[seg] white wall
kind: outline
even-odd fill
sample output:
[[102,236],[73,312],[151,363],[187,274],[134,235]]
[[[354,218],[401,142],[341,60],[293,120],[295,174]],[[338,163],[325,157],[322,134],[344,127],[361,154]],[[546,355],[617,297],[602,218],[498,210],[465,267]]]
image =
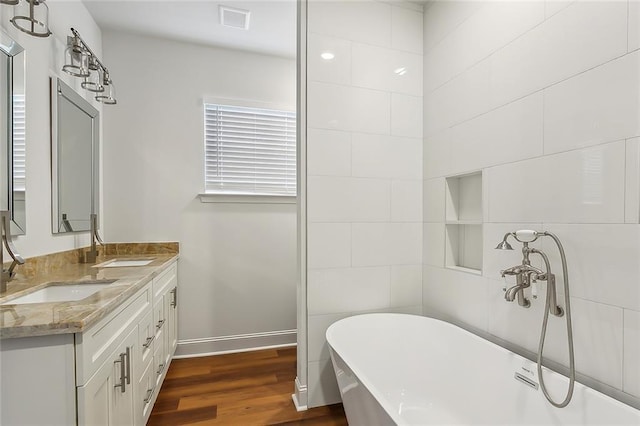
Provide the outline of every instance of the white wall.
[[[640,265],[639,185],[640,101],[640,5],[634,1],[521,2],[436,2],[425,12],[424,29],[424,174],[425,264],[423,274],[424,314],[440,316],[498,337],[535,353],[545,304],[541,296],[529,310],[504,301],[499,270],[520,263],[520,252],[509,253],[493,250],[505,232],[525,227],[555,232],[563,242],[568,257],[577,371],[595,380],[640,398]],[[484,182],[483,267],[479,276],[444,268],[444,212],[445,176],[482,169]],[[551,318],[545,356],[567,366],[564,318]],[[549,241],[539,245],[549,254],[560,284],[561,269],[556,249]]]
[[0,27],[25,48],[27,65],[26,76],[26,235],[14,238],[16,248],[23,257],[30,257],[87,246],[89,242],[88,233],[68,235],[53,235],[51,215],[51,177],[50,100],[49,77],[53,75],[61,78],[94,105],[98,110],[102,110],[102,105],[94,101],[80,85],[80,80],[61,71],[64,61],[64,50],[66,46],[66,38],[71,27],[77,29],[98,56],[102,53],[101,32],[82,3],[78,1],[65,1],[60,0],[47,2],[50,10],[49,25],[53,35],[44,39],[26,35],[14,27],[9,21],[13,14],[13,7],[0,4]]
[[[110,242],[180,241],[180,304],[179,354],[186,355],[288,341],[295,342],[296,314],[295,288],[296,274],[296,204],[235,204],[201,203],[196,196],[204,190],[203,97],[242,99],[285,105],[295,111],[295,61],[236,51],[205,47],[122,33],[104,31],[105,59],[117,89],[118,104],[105,112],[104,181],[105,239]],[[277,335],[260,340],[254,338],[268,332]],[[235,335],[231,340],[220,338]]]
[[[325,339],[326,328],[336,320],[353,314],[377,310],[421,313],[422,205],[422,8],[413,4],[368,1],[356,2],[323,2],[310,1],[308,5],[307,62],[307,237],[308,403],[311,407],[340,401]],[[319,56],[324,52],[331,52],[336,56],[331,60],[324,60]]]

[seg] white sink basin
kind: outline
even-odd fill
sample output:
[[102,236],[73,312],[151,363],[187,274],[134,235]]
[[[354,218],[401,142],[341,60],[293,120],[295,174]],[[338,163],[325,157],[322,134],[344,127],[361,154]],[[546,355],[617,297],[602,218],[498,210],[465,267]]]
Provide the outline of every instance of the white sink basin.
[[102,268],[119,267],[128,267],[145,266],[151,263],[155,259],[117,259],[101,265],[96,265]]
[[108,282],[77,284],[53,285],[43,288],[34,292],[3,303],[3,305],[62,302],[81,300],[88,297],[110,285],[113,281]]

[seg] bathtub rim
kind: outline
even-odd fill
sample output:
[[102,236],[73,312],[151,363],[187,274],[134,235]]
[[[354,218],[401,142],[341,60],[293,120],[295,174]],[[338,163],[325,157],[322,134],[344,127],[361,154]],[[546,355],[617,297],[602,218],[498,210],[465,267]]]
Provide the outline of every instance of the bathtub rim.
[[[330,331],[334,325],[342,321],[348,321],[354,317],[371,316],[396,316],[422,318],[439,322],[447,328],[457,328],[473,339],[480,339],[493,345],[500,351],[518,355],[532,362],[537,362],[537,354],[485,332],[477,333],[479,330],[462,326],[446,319],[433,316],[413,314],[375,312],[358,314],[338,320],[329,326],[325,334],[330,353],[336,352],[344,361],[370,393],[379,401],[388,402],[379,390],[371,385],[367,376],[363,374],[359,367],[350,362],[349,357],[342,354],[333,347],[330,342]],[[640,411],[640,397],[636,400],[633,396],[582,374],[576,372],[576,383],[577,383],[614,400],[616,402]],[[556,362],[544,358],[543,370],[559,374],[568,384],[568,368]],[[405,424],[404,420],[395,412],[390,412],[384,405],[380,404],[387,414],[398,424]],[[603,388],[609,391],[604,393]],[[619,397],[622,393],[624,399]],[[390,407],[393,404],[387,403]],[[489,336],[493,338],[484,337]]]

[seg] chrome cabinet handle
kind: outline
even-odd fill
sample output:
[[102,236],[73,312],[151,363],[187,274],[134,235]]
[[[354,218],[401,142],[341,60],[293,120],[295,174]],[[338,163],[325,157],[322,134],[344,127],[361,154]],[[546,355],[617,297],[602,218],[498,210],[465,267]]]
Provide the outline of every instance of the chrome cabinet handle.
[[154,394],[154,389],[152,388],[147,390],[147,393],[144,399],[144,403],[146,404],[150,402],[152,398],[153,392]]
[[165,367],[165,365],[166,364],[162,363],[160,364],[159,365],[159,369],[158,367],[157,373],[158,375],[162,374],[163,371]]
[[149,348],[151,345],[151,344],[155,338],[155,335],[154,335],[150,337],[147,337],[146,342],[141,345],[145,348]]
[[160,319],[156,325],[157,330],[158,329],[162,328],[163,324],[164,326],[165,320],[166,319],[162,319],[161,321]]
[[126,358],[127,362],[126,371],[126,383],[129,384],[131,383],[131,354],[130,347],[126,347]]
[[171,303],[171,306],[175,309],[177,306],[177,287],[175,287],[169,292],[173,294],[173,299]]
[[126,389],[126,368],[125,364],[126,360],[126,353],[121,353],[119,356],[119,360],[114,361],[114,364],[120,363],[120,379],[118,384],[114,385],[115,389],[119,387],[121,389],[121,393],[125,393]]

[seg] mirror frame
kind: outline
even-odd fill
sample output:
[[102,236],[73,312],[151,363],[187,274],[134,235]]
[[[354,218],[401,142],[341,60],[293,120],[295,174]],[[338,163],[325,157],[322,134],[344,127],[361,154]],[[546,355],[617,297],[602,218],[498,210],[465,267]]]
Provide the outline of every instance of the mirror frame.
[[[6,172],[4,172],[2,177],[3,185],[6,178],[7,188],[6,200],[2,200],[3,204],[5,201],[11,216],[11,231],[12,235],[22,235],[26,234],[26,208],[25,211],[25,217],[20,220],[15,216],[14,201],[13,156],[13,141],[14,137],[13,120],[13,103],[12,99],[14,92],[14,82],[17,77],[21,78],[23,85],[22,93],[26,96],[26,54],[25,49],[21,46],[10,36],[5,31],[0,28],[0,51],[7,55],[9,62],[8,77],[7,86],[10,90],[8,97],[7,113],[8,117],[6,138],[2,137],[3,145],[6,140],[6,146],[0,146],[5,152],[6,156]],[[20,73],[16,74],[14,71],[14,63],[19,61],[22,65]],[[26,197],[26,187],[25,189],[25,199]]]
[[51,99],[51,134],[52,176],[52,233],[56,234],[86,232],[91,230],[90,216],[86,218],[89,227],[75,230],[60,230],[59,192],[59,161],[58,154],[60,141],[58,137],[58,101],[59,97],[63,97],[67,100],[75,105],[92,119],[91,162],[91,214],[98,214],[99,204],[99,111],[73,89],[57,77],[50,77]]

